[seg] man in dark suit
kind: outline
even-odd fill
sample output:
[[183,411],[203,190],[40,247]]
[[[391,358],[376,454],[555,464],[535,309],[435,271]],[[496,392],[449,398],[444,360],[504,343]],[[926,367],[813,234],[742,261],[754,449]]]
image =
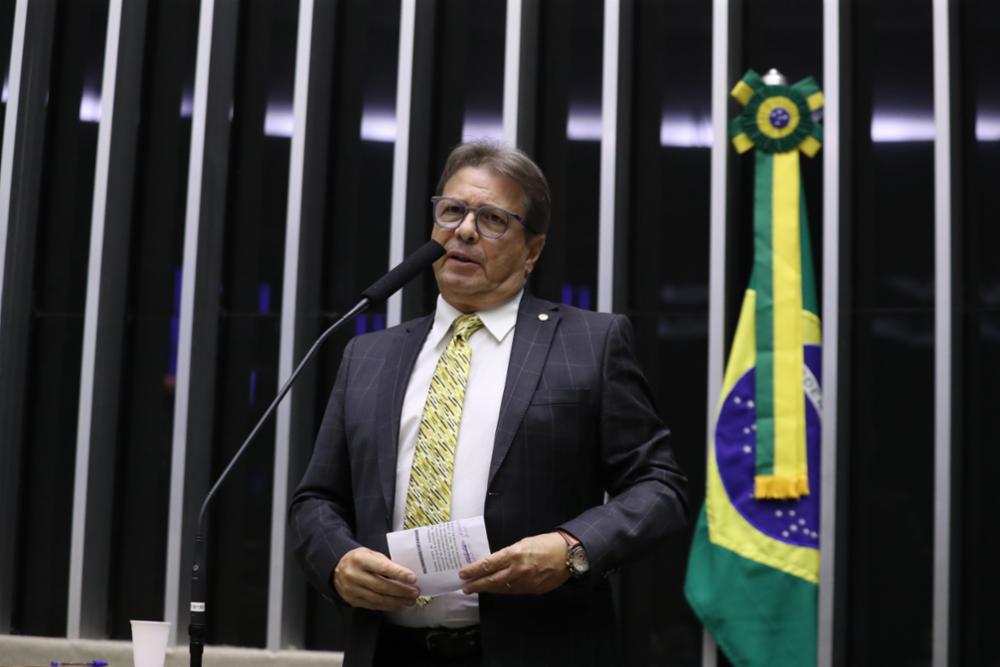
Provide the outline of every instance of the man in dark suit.
[[[540,170],[524,153],[488,142],[459,145],[449,157],[433,200],[435,225],[432,235],[448,252],[433,266],[440,293],[435,313],[387,330],[355,338],[347,345],[310,464],[290,506],[293,546],[312,584],[328,598],[351,607],[345,665],[616,665],[620,660],[607,575],[685,523],[685,478],[677,466],[632,348],[630,323],[622,316],[592,312],[537,299],[524,286],[544,247],[551,206],[548,185]],[[492,555],[462,569],[465,590],[428,599],[419,597],[414,572],[389,560],[385,533],[417,525],[484,515]]]

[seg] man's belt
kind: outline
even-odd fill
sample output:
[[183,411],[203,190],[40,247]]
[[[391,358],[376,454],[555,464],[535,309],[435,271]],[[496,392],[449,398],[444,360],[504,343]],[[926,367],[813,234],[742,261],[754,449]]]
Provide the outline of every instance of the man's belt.
[[411,628],[384,623],[382,627],[385,640],[398,644],[394,648],[394,652],[400,652],[400,648],[413,655],[422,655],[441,660],[454,660],[472,658],[481,654],[479,625],[455,629],[441,628]]

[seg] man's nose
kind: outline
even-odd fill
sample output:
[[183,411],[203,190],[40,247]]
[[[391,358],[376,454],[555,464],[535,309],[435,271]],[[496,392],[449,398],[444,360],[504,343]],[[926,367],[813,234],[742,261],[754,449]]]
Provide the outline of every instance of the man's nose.
[[469,210],[459,225],[455,230],[455,235],[465,242],[473,242],[478,236],[478,232],[476,226],[476,211]]

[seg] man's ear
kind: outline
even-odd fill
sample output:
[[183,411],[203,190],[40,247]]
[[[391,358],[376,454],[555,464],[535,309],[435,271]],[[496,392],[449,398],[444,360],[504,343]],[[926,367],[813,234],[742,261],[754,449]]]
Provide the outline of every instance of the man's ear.
[[539,235],[532,235],[526,241],[528,249],[528,255],[526,260],[525,269],[526,273],[533,271],[535,265],[540,257],[546,241],[546,235],[541,234]]

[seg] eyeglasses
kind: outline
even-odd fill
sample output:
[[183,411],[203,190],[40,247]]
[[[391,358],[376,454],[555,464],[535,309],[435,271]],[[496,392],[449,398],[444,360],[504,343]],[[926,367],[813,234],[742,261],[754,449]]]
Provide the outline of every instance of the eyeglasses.
[[492,239],[497,239],[504,235],[509,227],[512,218],[527,227],[526,222],[521,216],[501,208],[493,206],[470,207],[463,201],[448,197],[436,196],[431,198],[433,215],[436,224],[445,229],[456,229],[471,211],[475,213],[475,222],[477,233],[481,236]]

